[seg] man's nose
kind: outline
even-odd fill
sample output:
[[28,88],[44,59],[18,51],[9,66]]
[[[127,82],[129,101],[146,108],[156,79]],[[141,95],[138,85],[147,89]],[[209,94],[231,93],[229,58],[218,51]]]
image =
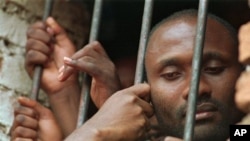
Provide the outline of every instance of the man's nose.
[[[200,79],[198,89],[198,94],[197,92],[198,96],[196,97],[205,97],[203,96],[207,97],[210,97],[211,95],[211,87],[209,83],[205,78],[201,76]],[[182,94],[183,99],[188,100],[188,96],[190,91],[190,88],[191,80],[187,85],[184,91],[183,92],[183,96]]]

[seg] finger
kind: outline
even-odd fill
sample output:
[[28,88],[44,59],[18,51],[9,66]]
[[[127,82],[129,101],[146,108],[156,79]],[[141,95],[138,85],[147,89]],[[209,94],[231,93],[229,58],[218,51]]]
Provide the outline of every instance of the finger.
[[39,115],[39,119],[42,120],[55,120],[52,112],[47,108],[41,105],[40,103],[36,102],[36,103],[33,108],[36,110]]
[[250,106],[249,100],[250,102],[250,98],[249,94],[250,90],[248,85],[250,82],[250,73],[248,72],[243,72],[239,78],[236,85],[236,90],[235,101],[238,107],[238,108],[247,113],[248,112],[250,111],[249,104]]
[[103,52],[101,51],[102,49],[104,53],[105,52],[104,54],[106,54],[106,52],[104,50],[100,43],[96,41],[92,42],[83,47],[83,48],[74,54],[71,58],[77,60],[75,59],[79,59],[84,56],[93,56],[95,55],[91,55],[98,50],[99,52]]
[[149,85],[144,83],[145,84],[137,84],[133,86],[128,88],[129,89],[123,89],[128,91],[129,91],[129,92],[134,94],[139,97],[147,101],[149,100],[150,94],[150,89]]
[[151,117],[153,114],[154,113],[153,110],[152,106],[148,103],[150,95],[150,88],[148,84],[139,84],[135,85],[127,89],[124,90],[129,92],[126,93],[131,93],[139,97],[137,101],[138,103],[143,109],[147,117]]
[[[66,33],[62,27],[53,19],[55,18],[50,17],[48,19],[47,17],[46,23],[50,29],[46,29],[48,30],[52,30],[50,33],[50,34],[54,34],[57,41],[58,40],[63,40],[67,39],[68,41],[68,37]],[[54,33],[51,33],[52,32]]]
[[[79,70],[87,73],[92,76],[98,73],[94,73],[99,70],[94,67],[99,63],[95,63],[94,60],[97,59],[102,59],[101,57],[109,58],[108,57],[106,53],[100,44],[96,41],[93,42],[87,45],[80,50],[76,53],[70,58],[68,57],[64,57],[64,62],[66,65],[63,70],[65,72],[63,73],[62,74],[62,69],[60,69],[58,79],[61,81],[67,80],[68,77],[72,75],[71,74],[75,72],[74,70]],[[77,60],[80,59],[82,60]],[[70,66],[72,67],[67,67]]]
[[37,129],[38,125],[37,120],[28,116],[19,114],[19,116],[18,114],[15,118],[15,122],[20,126],[21,126],[32,129]]
[[168,137],[165,138],[164,141],[184,141],[181,139],[177,138],[168,136]]
[[16,115],[20,114],[28,116],[34,118],[36,118],[37,114],[34,110],[28,107],[20,106],[14,109],[14,114]]
[[33,139],[37,138],[37,132],[34,130],[29,128],[21,127],[23,126],[18,126],[18,127],[14,129],[12,136],[13,139],[20,137],[23,138],[28,138]]
[[59,73],[57,79],[58,77],[58,80],[62,82],[66,80],[74,73],[76,72],[74,71],[78,71],[76,69],[69,66],[63,65],[63,66],[59,68]]
[[38,21],[34,23],[30,25],[29,25],[27,30],[35,28],[36,29],[40,29],[45,30],[46,28],[46,24],[42,21]]
[[149,118],[145,116],[145,122],[146,120],[145,127],[145,131],[149,132],[151,129],[151,123]]
[[49,46],[42,42],[41,41],[30,38],[30,39],[27,40],[26,47],[26,52],[29,52],[30,50],[34,50],[42,53],[46,55],[49,55],[51,52],[51,50]]
[[26,97],[22,97],[22,96],[18,98],[18,103],[19,101],[20,105],[31,108],[33,108],[36,103],[37,102]]
[[[25,119],[22,119],[24,118],[19,116],[21,115],[26,117],[36,118],[37,116],[36,112],[33,110],[33,109],[21,106],[20,106],[14,109],[14,115],[15,119],[12,124],[12,126],[10,131],[11,135],[12,133],[16,127],[20,125]],[[36,126],[33,122],[32,124],[34,124]]]
[[35,140],[27,138],[21,138],[19,137],[13,140],[11,141],[35,141]]
[[33,76],[33,70],[36,64],[37,65],[42,65],[47,62],[49,58],[44,54],[40,52],[34,50],[30,50],[26,53],[25,60],[25,67],[27,71],[28,71],[31,76]]
[[108,56],[102,45],[99,43],[101,42],[95,41],[92,42],[93,48],[94,50],[99,53],[106,57],[108,57]]
[[145,114],[148,118],[152,117],[154,113],[153,110],[152,106],[147,102],[146,101],[139,98],[137,102],[142,108]]
[[28,28],[27,33],[27,37],[29,38],[33,38],[33,39],[41,41],[47,44],[48,43],[50,42],[52,38],[51,37],[49,33],[47,33],[44,27],[41,28],[36,25],[37,26],[30,26],[32,27]]
[[75,71],[79,71],[79,70],[83,72],[85,72],[92,76],[93,77],[97,70],[98,72],[98,69],[96,69],[96,65],[93,60],[94,60],[93,58],[88,56],[83,56],[85,57],[80,58],[82,59],[76,60],[66,57],[64,57],[64,61],[66,65],[66,66],[63,71],[59,73],[58,79],[61,81],[63,81],[70,77],[70,75],[72,75]]
[[39,103],[35,101],[28,98],[22,97],[21,97],[18,99],[21,105],[26,106],[32,108],[38,113],[39,117],[39,119],[49,119],[53,118],[53,115],[50,110],[46,108]]
[[147,117],[151,117],[153,114],[153,110],[152,106],[144,99],[149,99],[146,97],[149,97],[150,89],[149,85],[147,84],[139,84],[135,85],[126,89],[122,90],[116,93],[119,94],[117,93],[124,94],[131,94],[133,97],[136,96],[134,100],[135,100],[140,107],[142,107],[143,111],[146,115]]
[[66,66],[70,66],[69,68],[65,68],[64,72],[65,71],[67,71],[67,69],[73,68],[73,69],[81,71],[86,72],[91,75],[95,74],[97,63],[94,62],[95,58],[89,56],[85,56],[81,58],[76,60],[66,57],[64,57],[64,64],[65,62]]

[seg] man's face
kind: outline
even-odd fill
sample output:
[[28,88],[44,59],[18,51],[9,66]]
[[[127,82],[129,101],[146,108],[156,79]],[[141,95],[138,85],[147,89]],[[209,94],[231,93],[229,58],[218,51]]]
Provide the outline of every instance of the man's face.
[[[151,96],[157,118],[159,123],[163,128],[166,135],[182,137],[185,124],[188,96],[190,88],[192,65],[193,50],[197,18],[190,18],[187,20],[177,20],[163,25],[154,32],[149,41],[148,47],[145,60],[148,81],[151,87]],[[195,140],[205,141],[207,139],[219,140],[227,138],[229,132],[228,128],[230,123],[235,123],[241,116],[240,112],[236,109],[234,101],[234,89],[235,83],[241,71],[240,66],[237,60],[237,48],[228,30],[216,21],[208,19],[206,37],[202,60],[200,81],[197,102],[197,111],[195,117]]]

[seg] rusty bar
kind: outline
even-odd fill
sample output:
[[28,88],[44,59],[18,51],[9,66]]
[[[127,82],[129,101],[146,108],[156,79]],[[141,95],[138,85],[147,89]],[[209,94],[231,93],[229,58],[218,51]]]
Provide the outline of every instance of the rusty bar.
[[137,62],[135,76],[134,84],[137,84],[142,83],[143,79],[144,69],[144,59],[146,47],[146,45],[151,24],[151,20],[153,8],[153,0],[145,0],[143,16],[142,22],[141,35],[140,34],[139,48],[137,58]]
[[[82,87],[81,98],[79,107],[79,111],[78,118],[77,127],[79,127],[86,121],[87,117],[88,110],[90,98],[90,81],[91,81],[89,77],[85,72],[83,75],[83,82]],[[101,17],[102,5],[103,1],[101,0],[95,0],[95,2],[94,6],[92,19],[91,24],[90,35],[89,39],[89,43],[96,40],[98,36],[100,21]]]
[[[37,100],[39,92],[40,84],[42,72],[42,66],[38,65],[35,68],[34,72],[33,81],[32,85],[31,96],[30,98],[34,100]],[[45,8],[43,18],[42,20],[45,21],[51,13],[52,12],[53,0],[46,0],[45,3]]]
[[198,18],[197,23],[196,34],[195,43],[194,54],[192,62],[192,76],[190,86],[190,90],[188,98],[188,102],[187,113],[186,122],[184,132],[184,140],[187,141],[191,141],[193,140],[194,130],[194,125],[196,110],[197,92],[198,94],[200,75],[201,66],[201,62],[203,51],[204,41],[205,37],[205,33],[207,17],[207,14],[208,0],[200,0],[199,3]]

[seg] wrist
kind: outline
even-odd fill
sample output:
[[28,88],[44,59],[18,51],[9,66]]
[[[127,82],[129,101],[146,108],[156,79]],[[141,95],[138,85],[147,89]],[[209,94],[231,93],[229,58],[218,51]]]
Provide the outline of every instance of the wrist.
[[57,91],[51,92],[48,93],[48,97],[50,100],[51,101],[69,100],[69,98],[71,98],[75,96],[75,95],[79,95],[80,93],[80,87],[78,82],[73,82],[65,84],[62,88]]

